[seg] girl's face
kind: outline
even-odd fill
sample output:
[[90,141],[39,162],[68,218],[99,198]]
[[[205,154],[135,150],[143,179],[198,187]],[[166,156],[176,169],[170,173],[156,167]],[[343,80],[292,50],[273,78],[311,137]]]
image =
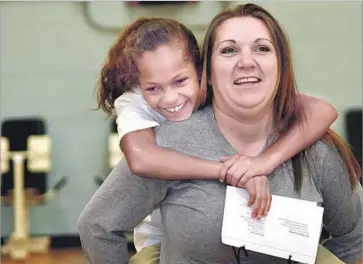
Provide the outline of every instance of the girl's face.
[[142,92],[145,99],[150,107],[165,117],[167,120],[175,122],[185,120],[189,118],[196,107],[198,101],[199,91],[199,83],[197,70],[191,59],[188,58],[183,47],[177,44],[169,44],[167,45],[162,45],[152,51],[145,51],[137,60],[137,65],[139,72],[139,80]]

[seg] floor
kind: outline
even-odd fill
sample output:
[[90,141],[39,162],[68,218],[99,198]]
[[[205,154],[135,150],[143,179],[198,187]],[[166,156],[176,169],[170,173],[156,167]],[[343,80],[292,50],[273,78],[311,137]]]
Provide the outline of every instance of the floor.
[[[68,248],[66,249],[51,249],[48,253],[44,254],[32,254],[27,260],[21,261],[16,261],[12,260],[7,256],[1,256],[0,264],[88,264],[88,263],[83,256],[81,248]],[[133,252],[129,252],[129,257],[133,256]]]
[[11,260],[6,256],[1,258],[1,263],[4,264],[85,264],[89,263],[83,257],[81,249],[78,248],[74,249],[62,249],[52,250],[46,254],[34,254],[29,257],[29,259],[22,261],[15,261]]

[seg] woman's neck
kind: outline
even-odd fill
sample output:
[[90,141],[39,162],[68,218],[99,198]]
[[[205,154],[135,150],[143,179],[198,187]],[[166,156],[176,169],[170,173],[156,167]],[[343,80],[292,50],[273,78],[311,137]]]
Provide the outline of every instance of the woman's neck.
[[266,144],[267,140],[271,133],[273,128],[273,111],[272,107],[269,109],[265,109],[258,111],[249,111],[249,113],[234,113],[230,111],[223,111],[214,101],[213,103],[214,115],[221,132],[228,142],[241,153],[250,156],[256,156],[262,151]]

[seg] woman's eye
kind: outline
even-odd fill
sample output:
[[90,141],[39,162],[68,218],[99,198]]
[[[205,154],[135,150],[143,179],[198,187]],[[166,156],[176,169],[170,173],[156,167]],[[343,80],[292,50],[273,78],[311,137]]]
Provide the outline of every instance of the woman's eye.
[[255,49],[259,52],[268,52],[272,50],[268,47],[266,46],[259,46]]
[[224,54],[228,54],[232,53],[236,51],[236,49],[231,47],[227,47],[227,48],[222,49],[221,53]]

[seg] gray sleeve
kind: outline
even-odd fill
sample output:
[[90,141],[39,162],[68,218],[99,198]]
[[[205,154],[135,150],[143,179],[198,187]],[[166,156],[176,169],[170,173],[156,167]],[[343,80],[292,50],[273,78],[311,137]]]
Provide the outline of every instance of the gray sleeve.
[[323,163],[322,173],[321,192],[323,196],[324,210],[324,215],[323,219],[326,230],[331,233],[331,238],[322,243],[326,247],[345,263],[354,263],[362,254],[362,188],[360,183],[353,191],[351,187],[348,173],[343,162],[335,150],[330,149],[325,156]]
[[125,235],[125,231],[130,231],[145,218],[166,195],[167,189],[167,185],[165,181],[143,178],[133,175],[124,161],[121,161],[111,172],[106,179],[93,196],[82,212],[78,221],[78,226],[83,250],[88,260],[91,264],[125,264],[128,260],[127,241]]

